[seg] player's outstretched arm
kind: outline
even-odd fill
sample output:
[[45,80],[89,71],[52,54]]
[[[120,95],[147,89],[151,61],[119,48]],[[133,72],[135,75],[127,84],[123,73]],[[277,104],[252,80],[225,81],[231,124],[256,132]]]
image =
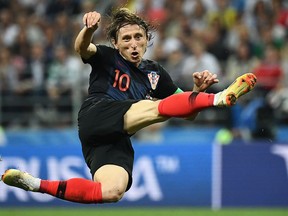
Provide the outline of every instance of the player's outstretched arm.
[[98,12],[94,11],[95,12],[89,12],[83,15],[83,22],[84,26],[77,36],[75,40],[74,48],[77,53],[79,53],[82,58],[87,59],[96,53],[97,49],[95,45],[96,44],[91,43],[92,38],[93,34],[98,28],[100,22],[101,16]]

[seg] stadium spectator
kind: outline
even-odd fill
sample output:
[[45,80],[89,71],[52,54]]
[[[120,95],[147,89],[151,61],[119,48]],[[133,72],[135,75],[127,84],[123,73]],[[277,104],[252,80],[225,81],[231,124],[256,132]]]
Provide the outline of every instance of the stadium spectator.
[[[71,114],[73,109],[72,106],[72,97],[73,87],[77,84],[79,80],[80,68],[80,62],[70,55],[68,49],[63,45],[58,45],[55,49],[55,58],[48,66],[46,87],[49,100],[49,109],[54,110],[55,119],[57,124],[64,126],[72,122],[72,118]],[[63,101],[67,101],[64,104]]]
[[[185,87],[186,86],[182,86],[182,78],[181,76],[184,59],[185,55],[183,51],[183,45],[180,40],[176,38],[170,37],[172,38],[167,38],[164,42],[163,46],[163,50],[166,56],[166,60],[164,64],[172,79],[179,87],[184,89]],[[190,82],[192,82],[192,75],[190,78]]]
[[[204,34],[204,30],[207,28],[208,24],[207,9],[205,5],[202,0],[196,0],[193,7],[192,11],[188,12],[187,16],[191,30],[192,31],[194,36],[199,37],[200,37]],[[186,2],[188,2],[187,0]]]
[[12,62],[12,56],[13,56],[9,48],[5,47],[1,47],[0,50],[0,83],[1,91],[2,95],[11,94],[14,88],[16,88],[16,81],[14,77],[16,74],[16,69]]
[[190,87],[191,83],[191,77],[193,72],[196,71],[201,71],[206,70],[213,71],[221,80],[222,72],[221,67],[219,62],[217,58],[212,54],[206,51],[206,47],[204,43],[201,39],[193,38],[191,42],[190,43],[190,52],[191,54],[184,59],[181,75],[182,85],[184,90],[188,90],[192,88]]
[[262,97],[266,97],[269,92],[278,88],[281,88],[282,82],[283,79],[284,81],[284,75],[282,67],[282,64],[280,56],[280,52],[275,46],[271,45],[270,45],[265,48],[264,58],[260,62],[260,64],[254,68],[253,72],[258,78],[258,84],[256,89],[257,89],[258,94],[264,96]]
[[240,42],[240,43],[233,54],[229,56],[229,57],[226,63],[224,80],[225,80],[226,85],[227,85],[232,82],[236,78],[244,73],[250,72],[254,71],[253,70],[259,62],[259,59],[253,56],[252,57],[252,52],[249,44],[248,44],[244,42]]
[[[279,25],[281,25],[287,31],[288,28],[288,10],[286,6],[287,6],[287,1],[285,6],[285,0],[272,0],[272,7],[276,23]],[[286,31],[286,35],[287,33]]]
[[1,10],[0,17],[0,24],[1,36],[1,40],[4,45],[9,47],[9,46],[13,45],[15,39],[17,35],[17,25],[14,20],[11,12],[8,8],[4,8]]
[[68,16],[73,16],[79,13],[80,11],[80,2],[82,1],[74,0],[56,0],[52,1],[49,1],[45,8],[45,11],[46,17],[50,18],[51,21],[58,18],[56,17],[61,14],[65,14]]

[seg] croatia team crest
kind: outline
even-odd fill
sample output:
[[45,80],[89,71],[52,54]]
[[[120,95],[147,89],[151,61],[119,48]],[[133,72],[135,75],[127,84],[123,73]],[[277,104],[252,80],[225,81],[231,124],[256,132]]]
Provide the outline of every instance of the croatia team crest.
[[148,74],[148,76],[152,89],[155,90],[159,79],[160,75],[159,76],[156,72],[152,71],[152,72]]

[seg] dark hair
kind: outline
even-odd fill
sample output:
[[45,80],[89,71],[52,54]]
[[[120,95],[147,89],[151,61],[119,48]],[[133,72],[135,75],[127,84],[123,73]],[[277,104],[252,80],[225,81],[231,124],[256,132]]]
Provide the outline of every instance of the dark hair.
[[113,12],[110,18],[110,23],[107,27],[107,37],[110,42],[113,38],[116,42],[117,40],[118,32],[121,27],[128,25],[133,25],[135,24],[139,26],[145,31],[148,40],[149,42],[152,37],[152,30],[154,30],[154,27],[147,22],[142,18],[135,13],[131,12],[129,9],[125,8],[120,8]]

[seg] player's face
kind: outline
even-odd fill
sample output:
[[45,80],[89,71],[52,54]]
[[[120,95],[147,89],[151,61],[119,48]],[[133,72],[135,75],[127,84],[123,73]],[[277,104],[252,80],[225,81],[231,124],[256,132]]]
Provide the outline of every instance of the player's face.
[[147,44],[148,42],[144,29],[137,25],[126,25],[122,27],[121,27],[118,32],[118,36],[117,40],[114,44],[115,48],[118,49],[119,53],[128,61],[134,64],[138,67],[140,63],[147,48]]

